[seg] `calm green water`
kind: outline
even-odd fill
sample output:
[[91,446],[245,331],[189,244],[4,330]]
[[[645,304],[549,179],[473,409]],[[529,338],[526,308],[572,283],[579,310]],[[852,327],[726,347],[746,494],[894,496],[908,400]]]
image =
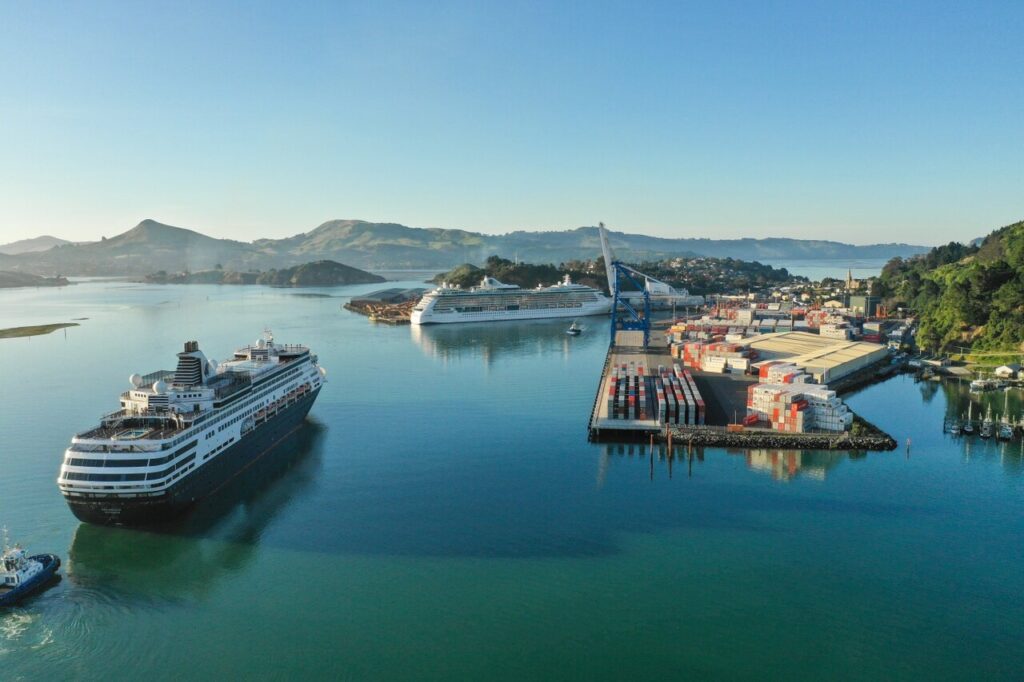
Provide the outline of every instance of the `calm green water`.
[[[913,449],[851,458],[835,453],[747,453],[708,449],[690,461],[650,457],[645,449],[587,444],[585,426],[607,340],[599,319],[578,339],[564,335],[565,322],[423,329],[376,327],[340,309],[344,296],[376,287],[324,290],[331,298],[278,289],[90,283],[63,289],[0,292],[0,327],[89,317],[78,327],[44,337],[0,341],[0,520],[31,549],[62,554],[63,580],[0,619],[0,679],[100,679],[548,679],[1019,679],[1024,661],[1024,470],[1020,445],[959,441],[941,433],[942,416],[966,411],[966,393],[955,386],[896,379],[851,397],[853,407]],[[114,407],[130,373],[170,367],[182,341],[196,337],[214,359],[255,338],[268,325],[280,341],[308,342],[318,353],[330,379],[303,428],[273,468],[239,482],[168,533],[81,526],[67,510],[53,482],[70,435]]]

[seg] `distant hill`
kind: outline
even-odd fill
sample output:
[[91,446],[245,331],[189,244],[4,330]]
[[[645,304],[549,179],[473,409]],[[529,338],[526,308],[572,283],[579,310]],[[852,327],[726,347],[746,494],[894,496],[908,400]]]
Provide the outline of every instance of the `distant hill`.
[[145,281],[156,283],[192,284],[261,284],[298,287],[311,286],[334,286],[367,283],[377,283],[386,281],[384,277],[329,260],[321,260],[278,270],[274,269],[264,272],[242,272],[220,269],[203,270],[196,272],[182,272],[170,274],[163,271],[146,276]]
[[[309,232],[282,239],[258,239],[250,243],[209,237],[194,231],[145,220],[131,230],[111,238],[84,244],[65,244],[45,251],[0,256],[0,269],[46,274],[93,275],[142,275],[158,271],[197,271],[221,267],[240,272],[288,267],[313,260],[334,260],[364,269],[419,268],[446,269],[459,262],[483,263],[490,254],[537,263],[554,263],[596,257],[600,252],[597,227],[583,227],[568,231],[538,232],[519,231],[499,236],[439,228],[413,228],[397,224],[347,220],[328,221]],[[684,256],[734,257],[746,260],[769,259],[850,259],[904,257],[927,251],[926,247],[898,244],[859,246],[830,241],[773,238],[725,240],[699,239],[669,239],[611,231],[608,238],[618,257],[633,262]]]
[[38,237],[20,240],[0,245],[0,253],[4,254],[13,255],[47,250],[55,246],[72,243],[56,237],[46,235]]

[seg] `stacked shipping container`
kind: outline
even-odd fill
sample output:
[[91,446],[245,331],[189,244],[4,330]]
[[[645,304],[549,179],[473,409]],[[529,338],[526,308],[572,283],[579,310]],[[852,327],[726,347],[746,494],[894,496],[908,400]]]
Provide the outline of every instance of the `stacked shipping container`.
[[795,384],[763,383],[749,386],[747,401],[748,415],[743,423],[749,424],[767,420],[775,431],[800,432],[813,430],[842,431],[852,424],[853,415],[835,393],[825,386],[809,384]]
[[719,373],[729,370],[744,372],[749,368],[751,356],[756,354],[737,343],[725,342],[708,343],[690,341],[671,344],[671,353],[672,357],[682,360],[684,366],[702,371]]
[[663,424],[678,424],[693,425],[704,424],[705,414],[705,404],[690,372],[676,363],[671,370],[663,366],[659,366],[657,375],[654,379],[654,391],[657,414]]
[[632,362],[612,366],[608,384],[607,401],[607,412],[610,419],[650,419],[649,410],[650,406],[647,393],[647,379],[644,365]]

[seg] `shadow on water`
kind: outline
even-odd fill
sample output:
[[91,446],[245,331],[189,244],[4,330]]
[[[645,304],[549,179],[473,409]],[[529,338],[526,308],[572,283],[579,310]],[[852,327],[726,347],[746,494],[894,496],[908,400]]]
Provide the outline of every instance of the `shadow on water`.
[[[599,557],[621,554],[623,538],[633,534],[721,530],[762,533],[785,531],[785,527],[762,513],[768,509],[799,513],[822,511],[883,517],[919,511],[894,502],[843,501],[817,496],[783,486],[743,485],[741,495],[735,492],[738,477],[755,482],[763,477],[728,466],[731,457],[721,450],[694,453],[708,462],[706,474],[687,481],[687,461],[650,454],[647,448],[634,445],[634,456],[619,453],[618,446],[588,447],[581,451],[596,466],[589,486],[579,476],[578,467],[585,466],[584,458],[564,458],[564,465],[538,469],[528,466],[514,468],[493,461],[492,466],[446,471],[442,482],[407,485],[397,479],[373,490],[373,503],[334,498],[306,511],[304,533],[274,539],[303,550],[345,555],[458,557],[513,559]],[[808,470],[833,467],[843,457],[835,453],[799,453]],[[673,466],[673,480],[668,480],[667,469]]]
[[327,428],[315,422],[306,421],[292,437],[277,447],[270,457],[265,457],[232,480],[211,499],[201,502],[183,519],[163,526],[141,529],[106,527],[82,523],[77,527],[70,550],[67,573],[75,585],[91,589],[107,589],[128,594],[175,595],[204,592],[217,580],[243,568],[253,558],[265,529],[288,505],[314,484],[322,465],[322,445]]

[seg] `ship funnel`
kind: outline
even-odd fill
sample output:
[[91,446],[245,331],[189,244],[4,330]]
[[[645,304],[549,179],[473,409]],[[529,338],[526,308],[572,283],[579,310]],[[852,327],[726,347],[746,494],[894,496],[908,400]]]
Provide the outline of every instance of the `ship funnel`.
[[178,363],[174,375],[173,384],[178,387],[189,387],[203,384],[207,374],[207,360],[204,355],[199,349],[198,341],[185,341],[184,351],[178,354]]

